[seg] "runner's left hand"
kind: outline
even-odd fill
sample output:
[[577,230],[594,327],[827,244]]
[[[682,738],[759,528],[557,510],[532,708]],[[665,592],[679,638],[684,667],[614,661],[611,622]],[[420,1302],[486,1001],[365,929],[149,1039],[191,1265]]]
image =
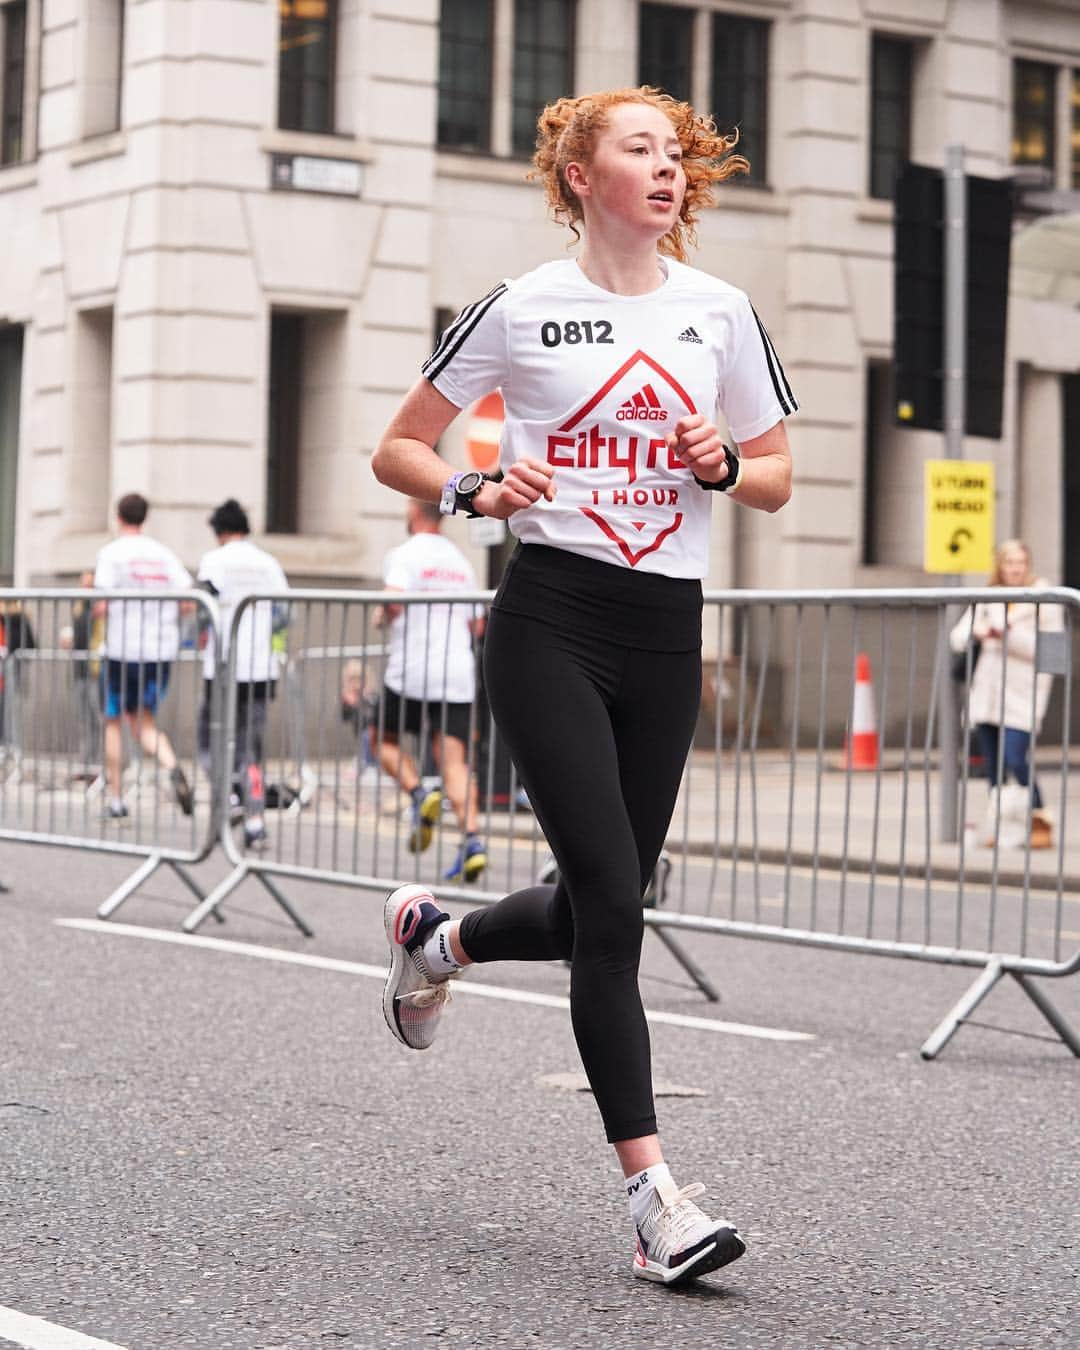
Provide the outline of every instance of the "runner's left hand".
[[723,442],[716,427],[700,414],[692,414],[681,418],[666,439],[668,446],[697,477],[707,482],[723,482],[729,473]]

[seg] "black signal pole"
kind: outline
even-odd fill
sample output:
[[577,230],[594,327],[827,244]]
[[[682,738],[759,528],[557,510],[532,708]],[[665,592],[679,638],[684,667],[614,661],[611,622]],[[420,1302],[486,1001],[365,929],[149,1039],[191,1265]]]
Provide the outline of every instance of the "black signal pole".
[[[967,190],[964,146],[950,144],[945,151],[944,184],[944,226],[943,401],[944,451],[946,459],[964,459],[963,439],[966,420],[967,277]],[[941,796],[938,834],[942,842],[957,842],[957,780],[959,737],[956,693],[950,674],[949,634],[946,626],[940,635],[938,710]],[[960,576],[953,574],[942,577],[942,585],[959,585]]]

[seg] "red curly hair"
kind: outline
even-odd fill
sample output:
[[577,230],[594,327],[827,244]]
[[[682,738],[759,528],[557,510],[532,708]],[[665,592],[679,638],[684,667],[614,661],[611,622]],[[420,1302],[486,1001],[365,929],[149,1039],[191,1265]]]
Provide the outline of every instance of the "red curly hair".
[[540,177],[554,220],[568,226],[577,238],[581,238],[577,226],[583,219],[582,204],[567,182],[566,169],[571,162],[589,162],[599,133],[607,127],[609,110],[623,104],[643,104],[658,109],[670,120],[681,146],[687,186],[678,221],[658,243],[659,252],[685,262],[696,241],[696,226],[700,209],[714,204],[713,184],[749,170],[749,162],[741,155],[733,153],[738,137],[737,131],[727,135],[718,132],[712,119],[695,114],[692,106],[648,85],[560,99],[545,107],[538,118],[536,147],[530,177]]

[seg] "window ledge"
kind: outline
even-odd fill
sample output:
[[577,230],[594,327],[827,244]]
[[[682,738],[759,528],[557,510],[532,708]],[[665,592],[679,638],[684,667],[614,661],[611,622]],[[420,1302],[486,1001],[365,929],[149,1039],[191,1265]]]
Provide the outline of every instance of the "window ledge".
[[789,213],[790,208],[786,197],[776,193],[766,186],[732,185],[725,187],[725,183],[718,183],[715,188],[717,192],[717,201],[715,209],[722,211],[744,211],[769,214],[784,215]]
[[459,179],[468,179],[518,185],[527,185],[526,175],[531,165],[530,160],[511,156],[501,157],[482,152],[473,153],[438,150],[436,162],[436,176]]
[[917,565],[889,564],[869,564],[863,563],[856,566],[853,584],[857,587],[866,587],[876,589],[916,589],[940,585],[940,580]]
[[26,187],[36,185],[38,174],[38,165],[32,161],[27,163],[17,163],[5,166],[0,166],[0,193],[17,190]]
[[127,147],[127,134],[122,130],[91,136],[70,147],[68,156],[69,164],[74,166],[124,154]]
[[257,541],[275,556],[288,575],[304,578],[355,578],[364,573],[365,550],[361,541],[354,535],[343,536],[313,533],[279,533],[263,532]]
[[259,137],[259,148],[264,152],[346,160],[370,164],[374,158],[374,152],[370,142],[362,138],[346,135],[337,135],[302,132],[275,128],[262,130]]
[[857,199],[855,213],[857,219],[871,222],[892,223],[894,219],[894,205],[891,200],[865,197]]

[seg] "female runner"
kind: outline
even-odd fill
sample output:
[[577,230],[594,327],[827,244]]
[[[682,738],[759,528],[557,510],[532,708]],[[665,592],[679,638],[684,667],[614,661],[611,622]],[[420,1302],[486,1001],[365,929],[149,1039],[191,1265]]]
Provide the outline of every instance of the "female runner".
[[[430,1046],[454,975],[474,961],[570,960],[572,1025],[589,1081],[624,1174],[637,1240],[634,1273],[671,1285],[736,1260],[746,1248],[733,1223],[709,1218],[692,1202],[704,1186],[676,1187],[661,1152],[653,1103],[649,1036],[637,982],[644,926],[641,899],[665,838],[695,724],[700,697],[701,580],[707,573],[710,506],[717,492],[744,506],[775,512],[790,496],[791,464],[783,417],[798,407],[775,352],[745,293],[684,263],[699,210],[712,202],[711,185],[747,168],[733,144],[687,104],[644,86],[558,100],[540,114],[535,163],[555,218],[585,238],[579,253],[499,284],[450,324],[388,428],[372,462],[378,480],[409,496],[440,502],[443,509],[506,519],[519,542],[494,601],[485,643],[484,674],[491,708],[560,869],[557,886],[533,886],[453,922],[421,886],[403,886],[388,897],[384,914],[391,955],[383,1007],[390,1030],[411,1049]],[[499,482],[454,473],[432,448],[461,409],[498,386],[506,406]],[[713,420],[723,413],[738,451],[725,448]]]

